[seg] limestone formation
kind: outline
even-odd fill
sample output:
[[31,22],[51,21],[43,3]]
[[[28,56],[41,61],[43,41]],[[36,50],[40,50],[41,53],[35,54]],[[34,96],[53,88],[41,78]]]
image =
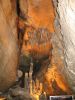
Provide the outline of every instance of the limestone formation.
[[[75,93],[75,79],[74,81],[75,73],[75,27],[75,0],[53,0],[55,8],[56,11],[54,11],[52,0],[0,0],[0,92],[5,90],[12,86],[15,83],[17,75],[18,57],[19,59],[18,52],[19,52],[18,45],[18,39],[19,37],[20,48],[20,50],[22,46],[21,54],[20,59],[21,57],[20,63],[20,67],[19,69],[24,73],[19,73],[18,77],[21,78],[22,75],[24,79],[24,86],[25,92],[32,94],[35,92],[34,94],[39,91],[41,94],[46,88],[46,93],[54,95],[66,94],[70,94],[69,89],[70,91],[69,86]],[[36,84],[35,86],[35,81],[33,82],[32,78],[37,79]],[[56,18],[54,22],[54,14],[56,14]],[[33,61],[30,67],[31,58]],[[53,34],[54,30],[55,28],[55,34],[54,32]],[[36,95],[38,99],[38,97],[40,96]],[[19,33],[19,36],[16,35]],[[54,23],[54,27],[53,24],[53,22]],[[17,22],[18,19],[18,24]]]
[[16,6],[14,0],[11,2],[11,0],[0,0],[0,91],[3,91],[10,87],[16,80],[17,72],[18,57],[18,53],[19,49],[18,51],[17,35],[17,31],[16,18],[16,11],[15,13],[16,9]]
[[[59,50],[62,51],[63,51],[62,57],[64,62],[63,65],[64,63],[63,67],[64,66],[62,69],[62,72],[66,78],[67,81],[71,89],[75,92],[75,27],[74,29],[75,25],[75,0],[58,0],[58,2],[56,2],[58,6],[56,6],[57,14],[55,24],[55,30],[57,31],[56,33],[59,39],[63,49]],[[54,1],[56,0],[52,0]]]
[[26,93],[29,93],[30,86],[29,85],[29,80],[28,73],[25,73],[25,77],[24,88]]
[[27,20],[26,24],[30,26],[32,26],[36,28],[43,27],[43,28],[47,28],[47,29],[51,31],[49,32],[54,32],[54,27],[53,29],[54,25],[53,27],[54,17],[55,19],[54,15],[53,11],[54,13],[54,11],[52,3],[52,0],[47,0],[43,2],[43,0],[35,0],[37,1],[33,0],[20,0],[20,8],[23,16],[25,19],[25,14],[27,19]]

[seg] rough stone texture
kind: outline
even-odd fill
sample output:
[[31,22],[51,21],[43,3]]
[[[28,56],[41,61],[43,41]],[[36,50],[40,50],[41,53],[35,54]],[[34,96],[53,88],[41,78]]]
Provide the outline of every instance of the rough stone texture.
[[54,20],[55,16],[54,18],[54,12],[53,14],[54,10],[53,7],[52,0],[47,0],[43,2],[43,0],[35,0],[37,1],[33,0],[20,0],[20,7],[21,11],[25,18],[25,13],[27,18],[27,23],[29,26],[33,26],[33,27],[37,28],[41,27],[46,28],[49,30],[51,31],[49,32],[54,32],[54,28],[53,24]]
[[[23,41],[22,50],[22,54],[24,54],[29,53],[32,57],[36,63],[41,62],[41,60],[49,57],[49,54],[51,57],[52,46],[50,41],[51,39],[51,32],[55,31],[54,30],[53,26],[54,16],[54,12],[52,2],[51,0],[46,0],[44,3],[43,0],[36,1],[34,0],[28,1],[26,2],[26,0],[20,0],[19,4],[20,2],[21,15],[22,17],[21,18],[23,21],[25,25],[27,25],[24,36]],[[24,19],[22,18],[26,18],[26,20]],[[26,4],[26,7],[25,5]]]
[[0,0],[0,91],[2,91],[8,88],[16,81],[17,71],[18,56],[18,52],[17,37],[17,29],[16,25],[17,27],[16,22],[16,8],[14,0],[11,2],[11,0],[6,1],[8,0],[6,0],[2,1],[4,0]]
[[[43,0],[19,0],[19,19],[18,25],[20,29],[19,28],[20,33],[24,35],[24,40],[22,35],[23,42],[23,46],[21,40],[22,50],[22,55],[24,52],[24,54],[28,53],[29,57],[32,56],[32,57],[35,63],[36,61],[37,67],[35,73],[38,78],[42,81],[46,93],[54,95],[66,94],[70,94],[69,89],[67,82],[69,83],[71,88],[74,90],[75,81],[74,80],[75,73],[73,72],[75,71],[74,64],[75,64],[74,59],[75,61],[74,55],[75,57],[74,48],[74,44],[75,46],[74,39],[75,39],[74,32],[75,32],[74,27],[74,18],[75,2],[74,0],[53,0],[54,2],[54,4],[57,9],[56,13],[55,28],[55,33],[51,33],[54,32],[53,21],[54,23],[54,10],[52,2],[52,0],[45,0],[43,3]],[[12,85],[16,79],[17,64],[18,58],[17,36],[17,32],[16,17],[17,11],[16,7],[15,0],[8,0],[8,3],[7,0],[0,0],[0,91],[6,89]],[[26,68],[25,65],[29,67],[29,63],[31,58],[28,58],[29,59],[28,63],[27,61],[25,62],[24,63],[24,67],[23,71]],[[40,69],[39,73],[37,73],[38,63],[41,69]],[[67,79],[67,81],[65,81],[65,79],[66,77]],[[51,39],[51,35],[52,37],[52,42]],[[65,78],[63,78],[64,75],[65,77]],[[27,62],[27,65],[26,64],[26,62]],[[57,12],[58,10],[58,14]],[[47,34],[48,32],[48,36]],[[53,50],[52,48],[53,46]]]
[[[75,1],[73,0],[58,0],[57,5],[59,6],[56,6],[57,10],[57,14],[55,24],[56,22],[55,28],[57,35],[58,33],[58,39],[59,37],[60,41],[62,44],[63,49],[62,50],[58,49],[61,51],[63,51],[63,56],[61,57],[65,59],[63,59],[64,63],[63,61],[64,66],[63,64],[64,67],[60,69],[63,69],[62,72],[64,75],[71,89],[75,92],[75,78],[74,80],[75,74],[75,66],[74,68],[75,64],[75,46],[74,48],[75,44],[75,30],[74,25],[75,27],[75,21],[74,23],[75,19]],[[58,24],[59,28],[57,30],[57,26]],[[52,0],[54,1],[56,0]]]
[[[38,78],[43,84],[43,91],[46,91],[47,94],[52,95],[58,95],[67,94],[71,94],[70,90],[67,83],[63,77],[64,76],[60,73],[63,72],[64,67],[64,58],[62,42],[62,35],[60,33],[60,26],[57,20],[58,19],[58,15],[57,18],[55,21],[56,33],[58,34],[52,33],[50,33],[54,30],[52,26],[53,26],[54,16],[54,11],[53,7],[52,0],[47,0],[43,2],[43,0],[37,0],[39,1],[32,0],[28,2],[25,0],[20,0],[20,6],[23,17],[25,18],[25,13],[26,15],[27,21],[23,20],[26,25],[28,25],[25,32],[23,45],[22,48],[22,52],[30,52],[30,53],[34,59],[35,60],[33,61],[37,63],[34,65],[36,69],[34,72],[35,72],[34,77],[38,77]],[[49,33],[51,38],[49,39],[49,43],[41,42],[39,41],[44,39],[45,42],[46,40],[46,34]],[[57,8],[57,0],[53,0],[55,1],[55,5]],[[25,2],[28,4],[27,6],[21,5],[25,3]],[[46,56],[50,56],[46,59],[42,59],[40,58],[45,58]],[[45,31],[47,32],[44,31],[45,29],[49,31],[50,32]],[[38,38],[38,37],[42,37],[44,36],[44,38]],[[60,69],[61,71],[57,70]],[[51,40],[52,37],[52,42]],[[43,35],[41,35],[42,33]],[[48,36],[47,38],[49,38]],[[42,31],[39,31],[40,30]],[[36,35],[37,33],[37,36]],[[37,71],[38,70],[40,71]]]

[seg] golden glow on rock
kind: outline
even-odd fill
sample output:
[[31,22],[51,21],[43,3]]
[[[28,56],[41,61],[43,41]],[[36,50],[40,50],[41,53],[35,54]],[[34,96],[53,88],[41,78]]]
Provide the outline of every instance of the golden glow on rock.
[[[51,67],[45,75],[46,81],[50,84],[49,89],[48,93],[49,91],[51,95],[55,95],[60,94],[58,95],[62,94],[60,93],[61,91],[63,95],[63,93],[70,94],[71,94],[71,93],[70,89],[68,85],[61,74],[58,70],[56,66],[52,66],[52,69]],[[53,85],[54,83],[54,87]],[[55,89],[57,90],[54,90]],[[58,92],[58,93],[57,94],[57,92]]]
[[28,20],[29,24],[36,27],[36,28],[41,27],[47,28],[46,27],[51,31],[49,32],[54,32],[54,25],[53,27],[54,23],[54,18],[55,18],[54,14],[54,10],[52,2],[52,0],[46,0],[42,1],[44,0],[39,0],[38,4],[37,5],[36,0],[30,0],[29,3],[28,13],[29,19]]

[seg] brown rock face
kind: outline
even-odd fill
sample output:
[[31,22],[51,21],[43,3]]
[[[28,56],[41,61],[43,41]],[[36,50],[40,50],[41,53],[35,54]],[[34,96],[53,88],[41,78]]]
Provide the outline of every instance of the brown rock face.
[[8,88],[12,85],[13,85],[13,84],[16,80],[17,71],[18,55],[18,50],[17,39],[17,35],[16,22],[16,18],[15,5],[14,0],[11,2],[11,0],[6,1],[8,0],[6,0],[2,1],[4,0],[0,0],[0,91],[3,91]]

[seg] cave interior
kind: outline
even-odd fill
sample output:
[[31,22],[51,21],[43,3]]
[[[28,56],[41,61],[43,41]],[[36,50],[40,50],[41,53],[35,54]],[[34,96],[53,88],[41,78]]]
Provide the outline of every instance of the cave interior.
[[[0,51],[0,66],[4,63],[8,65],[6,66],[9,73],[13,75],[8,75],[7,71],[6,70],[2,69],[2,71],[5,71],[6,75],[4,76],[3,77],[0,73],[0,85],[0,92],[1,100],[74,100],[75,86],[74,76],[75,74],[75,67],[74,69],[75,60],[74,45],[75,41],[74,34],[75,30],[74,27],[75,23],[74,22],[75,18],[72,16],[75,16],[75,1],[73,0],[44,0],[15,0],[8,0],[8,2],[5,1],[7,0],[4,0],[6,4],[4,4],[1,0],[0,5],[1,5],[0,10],[1,13],[4,19],[2,19],[0,14],[0,23],[3,25],[2,23],[4,23],[4,28],[2,30],[2,26],[0,24],[0,42],[3,42],[5,47],[8,47],[8,44],[11,39],[7,40],[2,40],[3,37],[7,37],[4,33],[4,32],[8,33],[9,32],[8,36],[14,33],[16,33],[13,35],[9,37],[16,37],[13,41],[16,39],[18,48],[15,52],[15,46],[13,46],[16,42],[12,42],[9,47],[10,53],[4,54],[4,56],[11,56],[9,55],[13,56],[8,59],[12,58],[10,62],[10,66],[11,68],[7,67],[9,64],[5,62],[1,63],[2,59],[6,60],[7,62],[8,58],[1,58],[2,57],[1,53],[5,52]],[[18,74],[15,82],[15,75],[14,73]],[[11,48],[12,48],[14,52],[12,54]],[[5,24],[6,21],[9,24]],[[1,35],[1,32],[3,32],[3,35]],[[8,26],[9,27],[11,28],[9,30]],[[12,67],[13,64],[14,67]],[[18,68],[15,67],[18,66]],[[9,84],[8,83],[9,80]]]

